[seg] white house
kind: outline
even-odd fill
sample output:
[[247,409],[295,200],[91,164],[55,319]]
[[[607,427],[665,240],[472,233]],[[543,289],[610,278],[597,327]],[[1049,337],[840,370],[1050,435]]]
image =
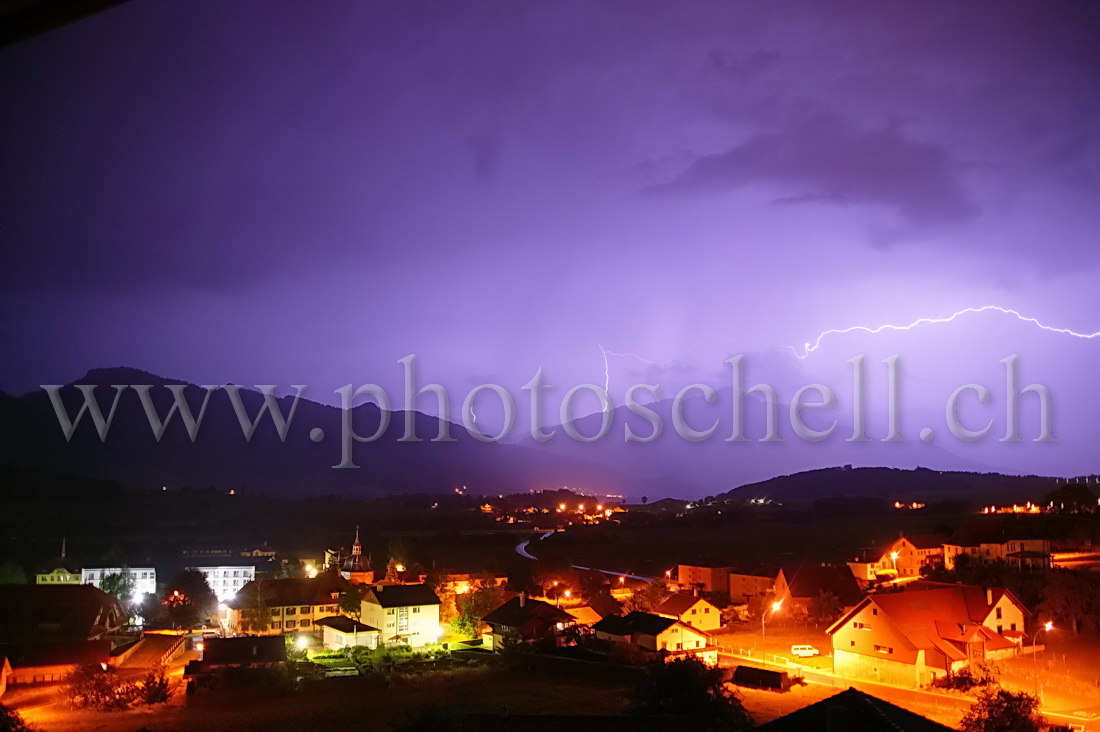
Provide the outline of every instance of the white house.
[[220,602],[225,602],[233,597],[249,582],[255,579],[256,569],[254,565],[226,565],[224,566],[198,566],[189,568],[202,574]]
[[86,568],[81,571],[81,584],[89,584],[101,589],[102,580],[111,574],[128,573],[134,581],[134,590],[130,597],[121,599],[134,600],[139,600],[146,594],[156,594],[157,590],[156,583],[156,570],[152,567],[141,567],[139,568]]
[[381,631],[377,628],[358,622],[349,617],[343,615],[323,618],[314,622],[314,627],[322,628],[322,639],[324,647],[330,650],[340,650],[347,647],[360,646],[372,649],[377,648],[381,641]]
[[406,643],[414,648],[437,642],[441,635],[440,622],[440,600],[431,587],[425,584],[412,585],[378,585],[368,589],[362,600],[361,620],[364,624],[381,629],[383,643],[390,645]]

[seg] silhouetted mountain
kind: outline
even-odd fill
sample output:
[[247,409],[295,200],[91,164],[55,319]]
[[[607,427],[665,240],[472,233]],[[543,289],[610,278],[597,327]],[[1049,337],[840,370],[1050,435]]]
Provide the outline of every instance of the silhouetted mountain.
[[[388,427],[377,441],[353,444],[355,469],[334,469],[341,461],[341,409],[300,398],[283,443],[269,414],[265,414],[248,441],[225,389],[212,391],[195,442],[191,441],[179,414],[175,413],[158,443],[138,393],[133,388],[122,389],[105,441],[101,441],[88,412],[83,415],[68,443],[46,390],[37,390],[19,397],[0,399],[0,463],[115,480],[127,487],[189,486],[202,488],[208,485],[280,495],[346,494],[361,497],[410,492],[446,492],[467,484],[471,492],[498,493],[569,486],[593,492],[626,492],[633,481],[606,467],[516,445],[486,443],[476,440],[460,424],[448,426],[454,442],[432,442],[440,427],[437,418],[414,412],[415,431],[422,441],[399,441],[405,430],[405,412],[392,412]],[[174,402],[167,385],[184,384],[183,394],[197,419],[206,392],[198,386],[129,368],[94,369],[74,384],[93,385],[104,419],[110,413],[116,385],[151,385],[150,401],[163,422]],[[378,427],[383,413],[374,403],[366,403],[352,409],[352,420],[357,433],[370,436]],[[255,420],[265,401],[261,393],[243,387],[239,393],[249,423]],[[73,420],[84,403],[82,393],[70,384],[59,390],[68,417]],[[283,415],[289,416],[294,398],[285,395],[277,400]],[[321,428],[325,438],[314,443],[310,431]]]
[[814,470],[780,476],[740,487],[716,497],[742,500],[763,497],[782,502],[810,501],[826,496],[875,497],[889,500],[916,501],[924,502],[947,499],[971,501],[978,504],[1041,501],[1056,486],[1052,478],[1033,476],[1009,476],[993,473],[976,473],[932,470],[925,468],[910,470],[891,468],[854,468],[846,466]]

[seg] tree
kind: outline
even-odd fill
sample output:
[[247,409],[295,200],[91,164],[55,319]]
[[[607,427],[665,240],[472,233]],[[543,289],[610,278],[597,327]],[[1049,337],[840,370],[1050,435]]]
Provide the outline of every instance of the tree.
[[31,728],[26,724],[19,713],[13,708],[0,704],[0,732],[31,732]]
[[501,605],[503,601],[504,590],[491,582],[479,582],[468,592],[456,597],[456,604],[458,615],[451,623],[452,629],[459,633],[473,637],[477,635],[480,628],[482,618],[490,612]]
[[746,730],[752,727],[754,722],[736,694],[726,690],[723,669],[709,667],[694,657],[683,657],[666,662],[659,659],[647,664],[644,675],[629,693],[628,714],[651,716],[680,716],[689,718],[689,730]]
[[1025,692],[1016,693],[997,687],[985,689],[979,693],[978,699],[971,707],[961,721],[961,729],[965,732],[1036,732],[1047,725],[1046,719],[1039,713],[1039,703],[1037,698]]
[[1071,627],[1074,635],[1078,635],[1080,630],[1079,625],[1080,621],[1087,617],[1096,606],[1098,593],[1095,581],[1089,576],[1077,571],[1060,569],[1050,572],[1048,580],[1041,590],[1042,601],[1040,605],[1040,610],[1056,619],[1061,625]]
[[111,595],[124,602],[129,601],[134,592],[136,583],[134,578],[128,567],[124,566],[117,572],[113,572],[104,576],[100,583],[100,589],[104,592]]
[[143,702],[149,705],[166,702],[170,699],[169,686],[169,681],[163,665],[156,665],[150,669],[139,684],[140,690],[140,697]]
[[662,603],[671,594],[667,586],[663,581],[655,579],[645,586],[635,591],[633,595],[623,603],[623,607],[626,612],[638,611],[643,612],[650,612]]
[[822,591],[819,595],[811,599],[809,610],[809,614],[814,620],[828,623],[836,619],[842,611],[843,607],[836,595],[830,592]]
[[184,570],[174,576],[168,584],[165,593],[163,603],[172,622],[178,627],[193,627],[205,624],[217,608],[218,600],[205,578],[200,572],[193,570]]
[[7,560],[0,564],[0,584],[27,584],[27,578],[23,569],[19,564],[13,561]]
[[340,595],[338,599],[338,604],[339,608],[342,612],[358,621],[360,620],[362,608],[362,600],[366,589],[359,585],[354,585]]
[[65,692],[72,706],[80,708],[91,708],[102,711],[127,709],[137,697],[137,687],[120,679],[116,669],[95,664],[89,664],[79,667],[69,675]]

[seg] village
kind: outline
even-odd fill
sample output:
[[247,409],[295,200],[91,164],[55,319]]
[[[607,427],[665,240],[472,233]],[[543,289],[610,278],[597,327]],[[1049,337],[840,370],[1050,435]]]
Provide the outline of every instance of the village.
[[[919,716],[953,729],[984,692],[994,688],[1030,694],[1049,722],[1087,730],[1100,709],[1100,692],[1090,659],[1095,652],[1097,554],[1088,538],[1069,542],[1039,528],[1036,512],[977,512],[952,533],[903,533],[843,561],[685,561],[634,571],[604,552],[608,566],[571,561],[554,544],[585,531],[623,532],[631,513],[646,513],[670,524],[693,520],[692,511],[722,511],[701,501],[640,504],[554,492],[522,502],[466,497],[471,517],[509,527],[491,544],[526,571],[497,571],[498,561],[478,566],[423,566],[402,539],[385,558],[365,550],[360,530],[352,527],[346,544],[289,557],[271,544],[190,548],[146,566],[79,566],[66,552],[42,564],[26,584],[0,584],[0,701],[43,729],[129,729],[185,726],[190,712],[227,702],[262,715],[280,707],[261,691],[269,685],[296,705],[378,678],[431,678],[460,670],[506,668],[512,684],[529,674],[569,679],[594,677],[612,686],[612,699],[650,663],[690,662],[721,671],[722,682],[758,724],[850,705],[855,694],[876,709]],[[582,707],[560,717],[607,716],[623,710],[606,699],[597,712]],[[896,503],[898,517],[922,510],[914,502]],[[160,702],[143,703],[149,689],[160,689]],[[395,699],[395,717],[415,711],[387,694]]]

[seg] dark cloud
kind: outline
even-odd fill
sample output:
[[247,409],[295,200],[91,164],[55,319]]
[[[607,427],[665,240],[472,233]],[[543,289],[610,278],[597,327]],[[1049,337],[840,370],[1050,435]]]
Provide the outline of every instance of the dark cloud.
[[961,176],[964,166],[951,158],[943,148],[909,139],[896,126],[877,130],[861,130],[834,117],[817,117],[779,132],[766,132],[752,137],[725,152],[699,156],[670,183],[655,186],[650,190],[667,192],[741,188],[761,185],[782,191],[774,201],[785,204],[870,205],[891,208],[909,225],[920,228],[961,222],[979,213],[969,196]]

